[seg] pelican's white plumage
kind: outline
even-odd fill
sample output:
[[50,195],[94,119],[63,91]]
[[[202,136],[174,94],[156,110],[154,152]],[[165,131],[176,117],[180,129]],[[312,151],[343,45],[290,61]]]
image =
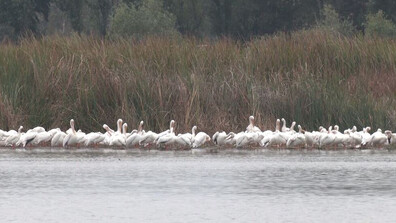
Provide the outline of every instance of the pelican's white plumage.
[[298,126],[299,132],[295,134],[294,134],[287,140],[286,147],[289,148],[301,148],[306,147],[306,142],[305,131],[303,131],[301,126],[299,124]]
[[139,124],[138,130],[130,134],[128,138],[127,136],[126,142],[126,146],[129,147],[133,147],[139,145],[139,143],[142,139],[145,133],[143,129],[144,122],[142,120]]
[[5,145],[8,146],[15,146],[16,142],[17,143],[21,136],[21,132],[23,128],[23,126],[20,126],[17,133],[15,130],[14,132],[10,131],[8,132],[8,136],[9,135],[5,141]]
[[248,133],[257,132],[261,132],[261,130],[256,126],[255,125],[255,121],[254,116],[250,116],[249,119],[249,124],[247,128],[246,127],[246,132]]
[[92,132],[87,134],[86,134],[84,138],[85,140],[84,145],[86,146],[97,145],[102,142],[105,138],[105,135],[99,132]]
[[70,120],[71,132],[66,135],[63,140],[63,147],[70,146],[74,146],[78,144],[82,140],[83,136],[84,135],[78,134],[75,130],[75,123],[73,119]]
[[61,131],[59,131],[59,132],[55,134],[51,140],[51,145],[52,147],[63,146],[63,141],[67,134],[65,132]]

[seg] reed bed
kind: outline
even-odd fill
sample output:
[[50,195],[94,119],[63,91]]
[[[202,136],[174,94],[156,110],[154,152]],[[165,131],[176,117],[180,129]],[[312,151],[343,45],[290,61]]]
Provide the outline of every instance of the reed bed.
[[17,43],[4,43],[0,45],[0,129],[16,128],[22,124],[27,128],[39,125],[49,128],[56,127],[68,128],[69,119],[74,118],[78,127],[85,131],[101,131],[103,122],[114,126],[118,117],[129,123],[129,127],[136,128],[140,120],[145,120],[145,128],[157,131],[167,128],[170,119],[176,119],[178,132],[189,131],[194,124],[201,130],[212,134],[215,130],[243,130],[247,125],[248,115],[254,115],[260,129],[274,129],[276,118],[284,117],[290,122],[294,120],[307,129],[338,124],[341,128],[371,126],[395,130],[396,118],[395,96],[396,92],[396,41],[391,39],[371,38],[360,36],[344,37],[315,30],[307,30],[286,34],[282,33],[242,42],[225,38],[215,40],[180,37],[147,37],[141,40],[126,39],[104,40],[89,36],[26,38]]

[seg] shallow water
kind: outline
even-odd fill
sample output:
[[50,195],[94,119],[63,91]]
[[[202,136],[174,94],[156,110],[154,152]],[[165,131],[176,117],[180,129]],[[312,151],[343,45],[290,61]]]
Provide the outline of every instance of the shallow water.
[[240,150],[227,150],[214,153],[204,150],[182,151],[151,151],[102,149],[98,150],[88,149],[67,150],[59,149],[43,149],[23,150],[0,149],[0,211],[2,218],[1,222],[201,222],[369,222],[396,222],[396,152],[385,150],[326,151],[258,150],[252,151]]

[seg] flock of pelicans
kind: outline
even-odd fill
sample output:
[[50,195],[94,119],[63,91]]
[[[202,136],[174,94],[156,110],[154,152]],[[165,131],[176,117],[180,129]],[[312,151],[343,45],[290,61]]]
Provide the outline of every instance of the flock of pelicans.
[[198,148],[208,143],[212,142],[216,145],[223,147],[235,147],[239,148],[248,147],[289,148],[358,148],[362,147],[381,148],[392,144],[396,144],[396,135],[388,130],[384,132],[380,129],[370,135],[371,127],[365,127],[362,131],[358,131],[355,126],[342,132],[339,131],[339,127],[336,125],[327,129],[321,126],[318,130],[310,132],[302,129],[301,125],[297,125],[298,131],[294,130],[296,122],[293,122],[289,129],[286,125],[286,121],[282,118],[283,125],[281,127],[281,120],[277,119],[275,131],[268,130],[263,132],[255,125],[254,116],[249,116],[249,124],[245,131],[237,133],[216,132],[212,137],[203,132],[196,133],[197,127],[194,126],[191,133],[175,134],[175,121],[171,120],[169,129],[160,133],[143,130],[143,121],[140,122],[138,129],[128,133],[127,130],[127,123],[123,123],[122,119],[117,119],[117,131],[112,130],[108,125],[104,124],[105,133],[97,132],[85,133],[80,130],[76,131],[74,120],[70,120],[70,127],[65,133],[58,128],[47,131],[42,127],[36,127],[25,132],[22,132],[23,126],[19,127],[18,131],[13,130],[7,131],[0,130],[0,147],[7,147],[45,146],[58,147],[91,147],[102,146],[134,148],[138,147],[143,148],[177,148],[181,149],[192,148]]

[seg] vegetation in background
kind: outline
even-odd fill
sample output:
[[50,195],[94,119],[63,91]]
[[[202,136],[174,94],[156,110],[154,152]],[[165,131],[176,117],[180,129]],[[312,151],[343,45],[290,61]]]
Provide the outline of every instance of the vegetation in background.
[[365,30],[366,35],[370,36],[391,37],[395,37],[396,35],[396,25],[390,20],[385,17],[384,12],[380,10],[375,14],[369,14],[367,17],[367,21],[365,25],[366,29]]
[[66,129],[71,118],[75,119],[78,127],[86,131],[100,130],[103,123],[114,125],[116,118],[123,118],[132,129],[141,120],[145,120],[146,128],[158,131],[167,128],[170,119],[176,119],[178,132],[189,131],[192,125],[197,125],[201,130],[212,133],[216,130],[242,130],[246,127],[248,115],[254,115],[261,129],[273,129],[276,118],[283,117],[290,121],[294,120],[311,130],[321,125],[326,126],[337,124],[344,129],[353,125],[378,127],[392,130],[396,123],[395,94],[396,41],[391,39],[354,37],[345,37],[328,34],[319,30],[307,30],[258,38],[244,43],[226,38],[215,40],[201,40],[194,38],[146,37],[138,41],[131,39],[105,40],[91,36],[51,37],[23,39],[18,44],[10,43],[0,45],[0,125],[2,129],[15,128],[23,123],[27,128],[38,125],[48,128],[58,126]]
[[274,129],[274,119],[281,117],[301,123],[307,129],[338,124],[341,128],[369,126],[391,129],[396,123],[395,94],[396,40],[391,38],[395,36],[395,2],[386,0],[301,0],[291,1],[265,0],[124,0],[5,0],[0,2],[0,40],[13,39],[0,44],[0,129],[17,128],[22,122],[26,128],[38,125],[49,127],[61,126],[67,128],[69,119],[74,118],[79,128],[88,131],[100,130],[103,123],[112,124],[117,118],[122,118],[132,126],[142,120],[146,121],[146,127],[157,131],[167,127],[169,120],[174,119],[178,122],[178,131],[189,131],[194,124],[204,131],[245,129],[248,115],[255,115],[261,129]]
[[347,36],[351,36],[355,34],[356,30],[351,21],[347,20],[349,19],[341,20],[341,19],[339,15],[331,5],[325,5],[323,9],[322,21],[321,19],[317,24],[317,28],[331,33],[340,34]]
[[111,20],[110,25],[110,37],[136,37],[140,38],[146,35],[171,35],[177,32],[175,28],[175,17],[170,13],[164,10],[158,1],[154,0],[145,0],[140,7],[132,3],[129,5],[125,3],[121,3],[116,9],[114,15]]
[[[392,22],[396,22],[396,1],[384,0],[299,0],[290,1],[282,0],[265,0],[261,1],[253,0],[166,0],[67,0],[2,0],[0,4],[0,41],[5,38],[16,40],[27,32],[37,36],[57,33],[59,35],[70,35],[74,32],[84,34],[106,37],[111,29],[115,32],[123,32],[125,25],[120,26],[120,30],[115,30],[110,23],[115,12],[125,8],[125,4],[136,9],[134,13],[143,13],[144,19],[138,17],[132,21],[136,24],[130,27],[145,27],[149,24],[159,24],[155,20],[172,17],[175,21],[173,28],[183,35],[212,38],[225,36],[239,39],[248,40],[253,37],[281,32],[287,32],[305,29],[315,26],[325,13],[326,7],[331,6],[338,15],[337,17],[341,24],[333,24],[340,29],[344,25],[353,26],[357,32],[364,32],[367,15],[377,13],[380,9]],[[139,8],[145,5],[157,5],[156,10],[150,10],[145,13],[139,12]]]

